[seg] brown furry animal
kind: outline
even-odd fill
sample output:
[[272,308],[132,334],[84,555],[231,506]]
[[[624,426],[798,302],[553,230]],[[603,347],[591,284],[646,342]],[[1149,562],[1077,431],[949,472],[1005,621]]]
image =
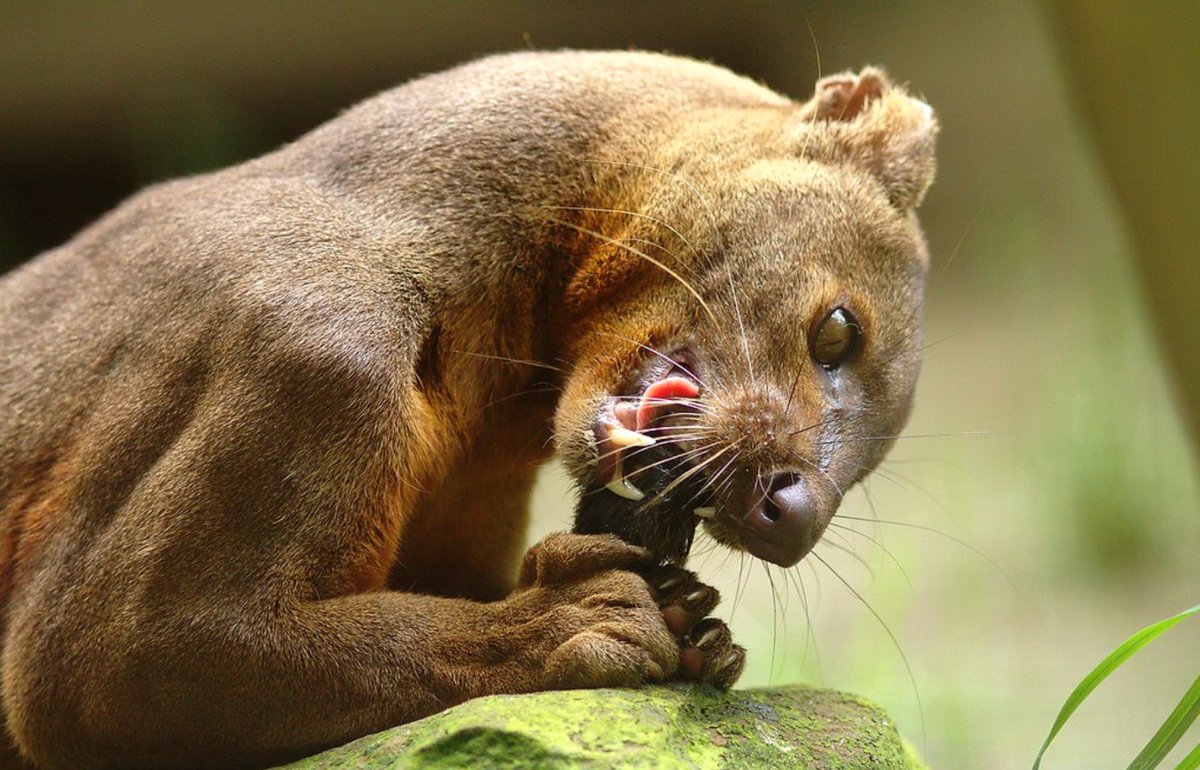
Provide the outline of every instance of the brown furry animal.
[[[797,562],[819,537],[845,489],[874,467],[905,420],[917,374],[926,247],[913,212],[933,176],[932,112],[873,70],[821,80],[813,100],[800,105],[715,66],[649,53],[558,53],[497,56],[421,79],[367,101],[285,148],[231,169],[155,186],[0,282],[0,594],[3,598],[3,707],[9,734],[24,757],[40,768],[253,767],[292,758],[489,693],[644,683],[681,675],[727,686],[742,668],[741,652],[710,613],[717,595],[676,566],[649,566],[687,552],[678,534],[642,538],[671,553],[652,554],[607,534],[557,534],[520,555],[535,465],[548,455],[551,419],[558,452],[585,490],[583,529],[619,531],[638,493],[661,499],[685,472],[704,497],[673,502],[690,523],[697,507],[716,539],[782,565]],[[640,448],[653,446],[687,470],[656,477]]]

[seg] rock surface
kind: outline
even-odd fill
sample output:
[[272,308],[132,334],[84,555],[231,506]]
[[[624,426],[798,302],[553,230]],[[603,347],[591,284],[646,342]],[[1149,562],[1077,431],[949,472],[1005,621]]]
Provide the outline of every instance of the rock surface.
[[745,768],[848,770],[926,770],[887,716],[874,705],[841,693],[798,686],[724,693],[702,686],[676,685],[635,690],[608,689],[497,696],[474,700],[419,721],[390,729],[286,766],[287,770],[430,770],[446,768],[568,770],[685,770]]

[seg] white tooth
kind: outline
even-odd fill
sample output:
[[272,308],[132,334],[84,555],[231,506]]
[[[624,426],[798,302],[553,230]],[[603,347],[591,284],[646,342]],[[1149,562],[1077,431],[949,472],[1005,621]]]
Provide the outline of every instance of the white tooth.
[[618,447],[641,446],[650,446],[656,443],[655,439],[645,434],[627,429],[623,427],[610,425],[608,428],[608,438],[611,443]]
[[707,519],[712,519],[715,517],[716,509],[715,507],[698,507],[694,509],[694,514],[699,517]]
[[627,480],[624,476],[619,476],[608,483],[606,487],[608,490],[621,497],[634,501],[640,501],[645,497],[644,493]]

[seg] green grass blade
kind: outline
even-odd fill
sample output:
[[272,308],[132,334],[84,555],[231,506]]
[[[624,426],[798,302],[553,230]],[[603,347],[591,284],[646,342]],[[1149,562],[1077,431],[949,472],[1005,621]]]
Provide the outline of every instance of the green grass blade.
[[1165,756],[1176,744],[1200,714],[1200,676],[1195,681],[1164,723],[1126,770],[1152,770],[1157,767]]
[[1085,677],[1070,695],[1060,711],[1049,733],[1035,759],[1032,770],[1039,770],[1041,761],[1046,750],[1065,724],[1083,701],[1094,691],[1099,684],[1136,652],[1170,628],[1184,619],[1200,612],[1200,604],[1141,630],[1128,639],[1108,656]]
[[1200,766],[1200,744],[1197,744],[1192,750],[1174,770],[1197,770]]

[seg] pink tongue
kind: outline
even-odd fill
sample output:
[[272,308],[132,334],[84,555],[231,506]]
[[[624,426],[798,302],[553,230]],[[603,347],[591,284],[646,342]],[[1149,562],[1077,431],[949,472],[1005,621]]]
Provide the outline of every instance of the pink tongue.
[[699,397],[699,388],[694,382],[686,378],[676,376],[657,381],[649,386],[643,395],[637,410],[636,421],[638,431],[643,430],[654,417],[657,410],[667,405],[667,401],[683,399],[693,399]]

